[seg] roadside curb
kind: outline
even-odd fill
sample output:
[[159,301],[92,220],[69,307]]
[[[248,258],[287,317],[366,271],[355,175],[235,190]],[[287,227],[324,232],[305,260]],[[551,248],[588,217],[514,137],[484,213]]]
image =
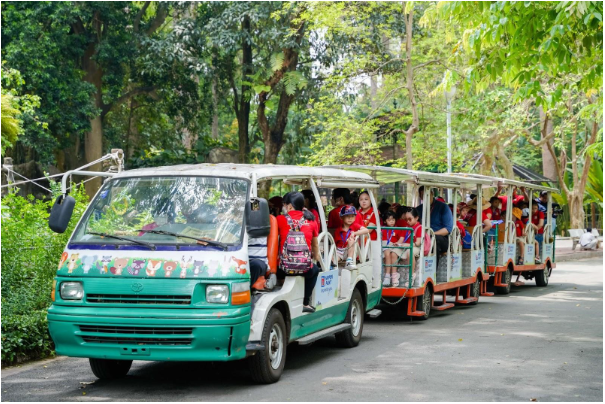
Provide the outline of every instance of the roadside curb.
[[599,250],[597,251],[578,251],[571,254],[566,254],[561,256],[557,256],[555,251],[555,263],[562,262],[566,262],[594,258],[603,258],[603,250]]

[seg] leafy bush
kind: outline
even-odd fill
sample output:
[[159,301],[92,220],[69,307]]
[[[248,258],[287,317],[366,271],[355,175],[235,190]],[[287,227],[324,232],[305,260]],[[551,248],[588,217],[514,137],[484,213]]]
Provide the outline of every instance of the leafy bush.
[[[22,360],[48,356],[54,348],[47,327],[46,312],[51,303],[50,296],[52,284],[60,257],[71,233],[86,207],[88,200],[83,187],[78,187],[71,194],[77,201],[68,229],[62,234],[53,233],[49,228],[47,222],[52,201],[35,200],[31,194],[26,199],[14,193],[10,193],[2,199],[1,258],[2,326],[2,338],[1,357],[3,365]],[[57,193],[57,185],[53,183],[52,187]]]

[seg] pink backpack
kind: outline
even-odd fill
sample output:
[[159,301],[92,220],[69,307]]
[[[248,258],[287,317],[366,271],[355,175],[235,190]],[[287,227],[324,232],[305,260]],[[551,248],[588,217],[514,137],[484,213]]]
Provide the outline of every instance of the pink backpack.
[[310,270],[313,264],[311,254],[304,234],[299,228],[307,222],[302,217],[297,226],[294,226],[292,219],[288,214],[284,215],[287,220],[290,227],[290,230],[283,245],[281,253],[281,264],[282,268],[287,275],[303,275]]

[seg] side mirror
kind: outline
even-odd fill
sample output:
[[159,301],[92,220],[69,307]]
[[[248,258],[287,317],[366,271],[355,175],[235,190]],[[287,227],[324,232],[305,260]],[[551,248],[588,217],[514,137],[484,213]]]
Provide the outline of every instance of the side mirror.
[[51,210],[49,218],[49,226],[51,230],[57,233],[64,233],[67,228],[72,215],[76,200],[71,196],[67,196],[61,195],[56,199],[54,204]]
[[258,204],[258,209],[253,210],[250,205],[247,205],[246,214],[246,229],[249,236],[253,238],[262,237],[267,237],[270,232],[270,216],[268,203],[266,199],[260,198],[256,198],[251,201],[251,204]]

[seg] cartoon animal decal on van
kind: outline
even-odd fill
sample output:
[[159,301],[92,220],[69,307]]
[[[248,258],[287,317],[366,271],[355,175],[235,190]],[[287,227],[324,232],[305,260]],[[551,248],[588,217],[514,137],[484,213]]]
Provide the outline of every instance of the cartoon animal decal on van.
[[197,260],[193,262],[193,275],[195,276],[199,276],[201,272],[203,267],[204,261],[197,261]]
[[246,274],[247,268],[247,261],[244,261],[239,259],[234,256],[232,256],[232,260],[236,262],[237,266],[235,272],[239,274]]
[[88,274],[88,273],[93,266],[93,265],[97,260],[97,255],[93,255],[95,256],[86,256],[82,257],[83,272],[84,274]]
[[119,258],[121,259],[116,259],[114,260],[114,264],[115,265],[110,268],[111,273],[115,275],[122,275],[122,273],[124,269],[127,265],[129,260],[128,258]]
[[108,272],[108,266],[112,259],[112,256],[104,256],[101,258],[100,265],[97,261],[97,269],[99,269],[100,273],[103,274],[107,274]]
[[171,276],[173,271],[175,270],[177,266],[177,262],[173,261],[165,261],[163,266],[165,274],[165,277],[169,277]]
[[131,265],[128,267],[128,271],[131,275],[138,276],[141,270],[145,269],[146,260],[133,260]]
[[77,266],[77,262],[79,258],[79,254],[78,253],[74,253],[70,256],[68,266],[68,273],[70,273],[70,275]]
[[181,260],[180,261],[181,272],[180,273],[180,278],[185,278],[187,275],[187,271],[188,269],[191,265],[193,261],[193,257],[191,255],[187,260],[185,255],[183,255]]
[[158,260],[149,260],[147,265],[146,272],[147,275],[153,277],[155,276],[157,271],[161,268],[162,261]]
[[63,252],[60,260],[58,265],[58,269],[62,269],[61,268],[64,264],[68,258],[68,256],[69,256],[67,252]]

